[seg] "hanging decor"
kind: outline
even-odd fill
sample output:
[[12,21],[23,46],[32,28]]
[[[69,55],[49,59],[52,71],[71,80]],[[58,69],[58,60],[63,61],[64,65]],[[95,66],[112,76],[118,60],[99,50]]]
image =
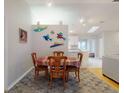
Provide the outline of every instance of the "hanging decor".
[[[40,25],[40,24],[39,20],[36,25],[32,25],[34,26],[32,27],[34,32],[38,32],[42,32],[42,33],[43,34],[41,36],[37,34],[36,35],[40,36],[40,39],[46,41],[47,43],[45,44],[48,44],[48,47],[51,48],[62,46],[64,45],[66,38],[67,37],[63,35],[65,35],[63,31],[54,31],[58,29],[54,28],[50,27],[52,26],[46,25]],[[41,33],[39,33],[40,35]],[[45,31],[43,32],[42,31]]]
[[52,29],[50,33],[52,34],[56,34],[55,33]]
[[45,35],[42,37],[47,41],[52,41],[52,40],[49,35],[49,34]]
[[61,32],[57,34],[57,39],[61,39],[65,40],[65,37],[63,37],[63,33]]
[[54,44],[49,47],[51,48],[63,45],[63,43],[54,42]]
[[19,28],[19,39],[20,43],[26,43],[27,41],[27,31],[23,30],[24,29]]
[[47,29],[47,26],[40,25],[40,21],[38,21],[36,26],[33,31],[38,32],[45,31],[43,30]]
[[41,32],[45,30],[46,28],[47,30],[47,26],[45,27],[36,27],[33,31],[37,32]]

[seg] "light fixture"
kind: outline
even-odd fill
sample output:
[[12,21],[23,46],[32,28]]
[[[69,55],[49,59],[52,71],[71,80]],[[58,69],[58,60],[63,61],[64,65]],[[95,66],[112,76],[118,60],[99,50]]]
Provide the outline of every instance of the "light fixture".
[[51,7],[52,6],[52,2],[50,0],[47,5],[49,6],[47,7]]
[[88,19],[90,20],[87,20],[89,24],[90,22],[90,24],[94,23],[94,20],[93,19]]
[[96,31],[99,27],[100,26],[93,26],[88,32],[88,33],[92,33]]
[[84,23],[81,25],[86,26],[86,24]]
[[83,23],[84,21],[84,19],[82,17],[80,20],[80,23]]
[[73,31],[71,30],[68,32],[73,33]]

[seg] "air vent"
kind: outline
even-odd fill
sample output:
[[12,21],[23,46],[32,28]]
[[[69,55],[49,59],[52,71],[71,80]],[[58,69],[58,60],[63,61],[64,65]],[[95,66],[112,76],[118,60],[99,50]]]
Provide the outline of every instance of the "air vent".
[[114,0],[111,2],[119,2],[119,0]]

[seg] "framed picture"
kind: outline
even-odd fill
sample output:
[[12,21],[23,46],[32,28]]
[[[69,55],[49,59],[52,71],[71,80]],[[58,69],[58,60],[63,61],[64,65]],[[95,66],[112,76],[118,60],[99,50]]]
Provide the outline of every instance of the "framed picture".
[[27,41],[27,32],[24,30],[20,28],[19,29],[19,39],[20,43],[26,43]]

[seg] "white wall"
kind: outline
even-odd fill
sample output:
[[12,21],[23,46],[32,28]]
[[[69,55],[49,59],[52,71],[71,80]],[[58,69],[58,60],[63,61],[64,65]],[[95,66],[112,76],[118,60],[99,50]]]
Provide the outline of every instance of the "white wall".
[[113,32],[115,31],[111,32],[105,32],[104,35],[104,56],[109,56],[113,57],[114,56],[118,56],[119,52],[119,32]]
[[63,21],[63,25],[64,23],[65,25],[74,23],[76,21],[74,21],[75,19],[78,20],[77,18],[77,14],[71,9],[65,8],[66,7],[61,7],[55,6],[57,5],[50,7],[45,6],[47,5],[39,5],[35,6],[31,6],[32,18],[32,24],[36,24],[37,22],[38,21],[39,21],[43,24],[47,24],[45,25],[51,24],[55,24],[53,25],[59,24],[60,21]]
[[[43,56],[47,55],[51,55],[52,51],[59,50],[66,52],[64,53],[67,54],[66,51],[67,53],[68,45],[68,26],[64,25],[46,25],[48,26],[47,29],[43,30],[45,31],[39,32],[32,31],[32,45],[33,51],[37,52],[39,56],[43,55]],[[54,41],[57,42],[58,40],[54,38],[58,37],[57,36],[57,32],[58,33],[61,32],[62,32],[64,37],[67,39],[65,41],[61,40],[59,40],[60,42],[64,43],[64,45],[51,48],[50,49],[50,44],[51,46],[54,42]],[[52,42],[44,40],[43,37],[44,35],[48,34],[49,34],[49,36],[53,38],[53,40]],[[55,33],[56,34],[52,35],[50,33],[52,29]],[[33,30],[35,26],[32,26],[32,30]]]
[[[32,67],[32,62],[30,54],[31,52],[31,32],[30,27],[31,29],[30,9],[29,7],[24,0],[5,0],[5,89],[7,89],[12,86],[17,79],[19,79],[19,77],[23,75],[26,71]],[[26,43],[19,43],[19,28],[21,28],[27,31],[28,37],[28,42]]]

